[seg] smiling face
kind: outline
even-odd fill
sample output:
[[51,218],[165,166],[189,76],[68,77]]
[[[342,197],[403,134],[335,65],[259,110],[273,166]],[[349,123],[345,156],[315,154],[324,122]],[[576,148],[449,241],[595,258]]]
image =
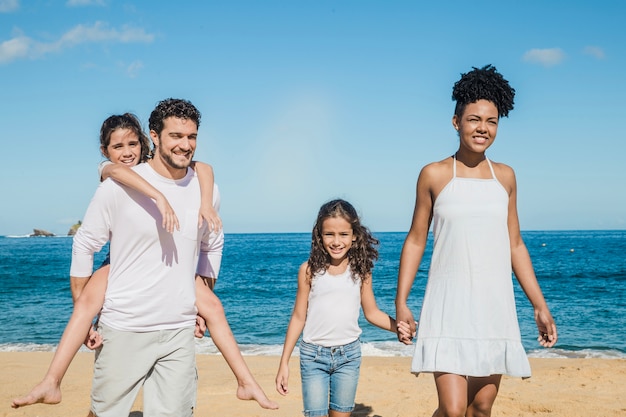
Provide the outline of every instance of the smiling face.
[[163,120],[163,128],[158,135],[153,129],[150,134],[155,145],[156,152],[152,161],[162,168],[169,172],[175,179],[185,175],[194,155],[198,130],[196,123],[192,120],[175,117],[169,117]]
[[483,153],[491,146],[495,139],[499,120],[497,107],[490,101],[482,99],[466,105],[461,117],[454,115],[452,121],[453,125],[459,134],[460,140],[460,147],[471,152],[479,153]]
[[111,133],[109,143],[106,147],[102,147],[101,150],[104,156],[114,163],[121,163],[130,167],[134,166],[140,162],[141,154],[141,143],[136,133],[130,129],[124,128],[115,130]]
[[331,265],[336,266],[347,260],[348,252],[356,238],[351,225],[344,217],[329,217],[324,220],[322,224],[322,241],[325,251],[330,255]]

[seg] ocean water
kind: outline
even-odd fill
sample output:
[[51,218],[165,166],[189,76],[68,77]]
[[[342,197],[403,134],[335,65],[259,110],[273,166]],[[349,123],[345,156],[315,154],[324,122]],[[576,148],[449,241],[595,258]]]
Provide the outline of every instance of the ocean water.
[[[626,358],[626,231],[535,231],[523,233],[540,284],[558,326],[559,341],[553,349],[543,349],[537,343],[532,307],[519,287],[515,282],[517,308],[524,346],[531,357],[581,357]],[[310,233],[289,234],[227,234],[221,272],[215,291],[222,301],[231,327],[244,355],[279,355],[295,297],[298,266],[308,258]],[[0,351],[21,351],[54,350],[72,310],[72,304],[68,278],[72,239],[68,237],[37,238],[0,236]],[[391,315],[395,315],[394,302],[399,256],[405,233],[376,233],[381,242],[379,259],[374,270],[374,290],[379,307]],[[395,335],[372,326],[361,317],[364,356],[411,356],[413,349],[397,342]],[[430,241],[409,300],[414,316],[418,317],[426,281],[432,241]],[[199,354],[218,354],[209,336],[196,341]],[[103,259],[106,250],[96,255],[96,265]]]

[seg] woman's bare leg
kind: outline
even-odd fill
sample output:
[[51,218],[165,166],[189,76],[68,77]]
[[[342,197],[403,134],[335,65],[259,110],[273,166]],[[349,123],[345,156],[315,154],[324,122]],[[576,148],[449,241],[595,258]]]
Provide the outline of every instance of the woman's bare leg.
[[501,375],[491,375],[493,376],[479,378],[473,377],[468,377],[468,407],[466,417],[490,417],[492,408],[496,398],[501,380]]
[[467,403],[468,385],[466,377],[460,375],[445,373],[435,373],[435,380],[438,396],[438,408],[433,415],[433,417],[466,417]]

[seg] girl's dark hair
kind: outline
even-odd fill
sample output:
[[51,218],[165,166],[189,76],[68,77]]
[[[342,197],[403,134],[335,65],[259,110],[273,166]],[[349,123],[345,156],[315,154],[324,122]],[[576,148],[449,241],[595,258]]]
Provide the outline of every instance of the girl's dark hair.
[[378,251],[376,247],[379,242],[366,227],[361,224],[359,217],[355,209],[351,204],[344,200],[337,199],[328,202],[321,206],[312,233],[312,237],[310,254],[308,262],[308,279],[311,280],[315,274],[325,272],[330,262],[330,256],[325,249],[323,244],[322,227],[324,220],[331,218],[341,217],[351,224],[354,236],[356,238],[348,252],[348,261],[355,280],[366,280],[374,266],[374,262],[378,257]]
[[100,132],[100,141],[101,149],[106,150],[110,143],[111,135],[115,130],[122,129],[128,129],[135,133],[137,136],[141,146],[140,162],[145,162],[150,157],[150,147],[148,138],[144,132],[138,119],[133,113],[126,113],[121,115],[114,115],[107,118],[102,124]]
[[467,104],[473,103],[479,100],[484,99],[492,102],[497,108],[499,117],[508,117],[508,113],[513,109],[515,91],[497,70],[493,65],[487,65],[479,69],[474,66],[472,71],[462,74],[461,79],[454,84],[452,96],[452,100],[456,101],[455,114],[457,117],[461,117]]

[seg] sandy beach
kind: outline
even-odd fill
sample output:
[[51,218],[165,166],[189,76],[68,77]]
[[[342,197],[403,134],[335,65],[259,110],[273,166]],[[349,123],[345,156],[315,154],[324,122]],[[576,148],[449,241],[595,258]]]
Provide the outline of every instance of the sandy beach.
[[[626,415],[626,359],[531,359],[533,377],[526,380],[504,377],[494,409],[494,416],[520,416],[614,417]],[[235,396],[236,382],[221,356],[198,355],[199,384],[196,416],[209,417],[235,416],[260,417],[301,416],[300,376],[297,356],[292,358],[290,383],[291,393],[283,398],[274,390],[274,379],[279,357],[263,356],[246,356],[247,363],[270,398],[280,403],[280,409],[275,411],[261,409],[256,403],[238,400]],[[11,399],[28,391],[44,374],[52,356],[52,352],[2,352],[0,356],[0,366],[2,370],[2,409],[0,416],[23,417],[53,417],[86,416],[89,406],[93,353],[79,353],[66,375],[62,387],[64,395],[60,405],[35,405],[14,410],[10,406]],[[410,357],[385,358],[381,357],[364,357],[354,416],[365,417],[430,416],[436,405],[436,393],[431,375],[425,374],[416,377],[409,373]],[[139,399],[129,417],[141,417],[141,399]]]

